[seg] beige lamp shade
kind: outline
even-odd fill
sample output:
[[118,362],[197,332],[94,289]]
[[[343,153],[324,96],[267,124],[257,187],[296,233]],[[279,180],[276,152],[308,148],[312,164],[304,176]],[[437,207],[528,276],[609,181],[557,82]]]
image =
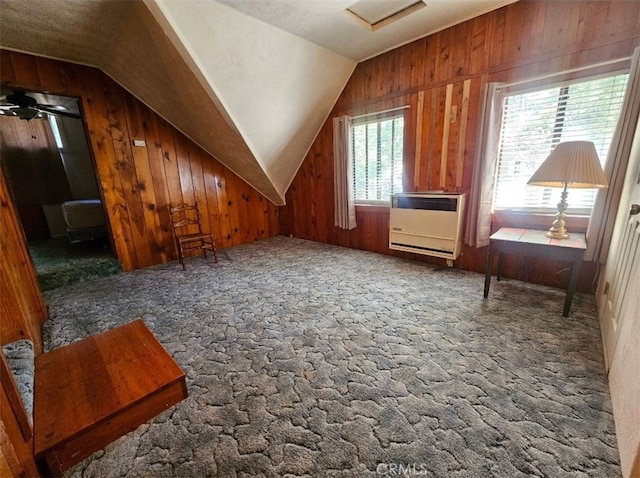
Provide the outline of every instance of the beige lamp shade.
[[567,188],[600,188],[608,186],[607,180],[600,164],[594,143],[587,141],[572,141],[558,144],[529,180],[527,184],[548,187],[559,187],[563,188],[560,201],[557,206],[558,211],[547,236],[554,239],[567,239],[569,235],[566,229],[566,211],[568,207],[567,198]]
[[598,188],[607,187],[608,183],[599,161],[594,143],[589,141],[572,141],[558,144],[529,180],[527,184],[550,187],[589,188]]

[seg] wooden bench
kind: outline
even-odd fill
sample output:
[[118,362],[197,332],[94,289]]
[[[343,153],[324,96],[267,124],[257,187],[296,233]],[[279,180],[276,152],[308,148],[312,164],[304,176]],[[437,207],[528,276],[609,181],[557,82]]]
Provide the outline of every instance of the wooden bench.
[[60,348],[35,356],[35,368],[33,418],[33,446],[34,456],[42,474],[58,476],[65,470],[187,397],[184,373],[140,319],[123,326]]

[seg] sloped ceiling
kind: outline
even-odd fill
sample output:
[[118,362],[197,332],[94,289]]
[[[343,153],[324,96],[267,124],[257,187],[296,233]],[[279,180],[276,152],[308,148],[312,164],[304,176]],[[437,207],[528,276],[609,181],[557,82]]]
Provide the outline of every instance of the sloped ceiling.
[[[356,64],[312,43],[214,2],[196,2],[211,22],[216,21],[216,30],[227,26],[225,35],[209,36],[205,41],[212,51],[206,54],[196,41],[194,50],[204,55],[204,64],[186,57],[188,50],[175,48],[174,31],[166,32],[142,1],[80,0],[70,1],[58,0],[4,1],[0,2],[0,45],[6,48],[98,67],[236,173],[275,204],[284,204],[284,194],[312,142]],[[214,26],[206,22],[201,30],[194,28],[192,32],[202,35]],[[219,81],[226,101],[221,99],[212,81]],[[337,75],[328,78],[334,65]],[[159,8],[154,8],[155,15],[162,15]],[[170,23],[161,18],[164,28]],[[185,2],[174,2],[182,8]],[[253,28],[257,28],[259,36],[254,35]],[[266,42],[271,35],[275,40]]]
[[299,37],[219,3],[208,0],[156,0],[146,2],[156,18],[169,34],[175,46],[186,50],[185,58],[192,59],[242,136],[245,142],[283,200],[286,191],[302,160],[355,67],[355,62]]
[[[455,16],[445,16],[436,21],[412,18],[410,23],[404,23],[405,35],[400,35],[402,23],[371,32],[337,17],[353,0],[141,0],[128,1],[93,0],[0,0],[0,47],[98,67],[277,205],[284,204],[285,192],[358,61],[447,26],[437,22],[456,23]],[[514,0],[431,0],[430,4],[447,5],[445,10],[456,10],[458,22]],[[466,8],[454,9],[452,3],[465,4]],[[345,49],[350,44],[359,50]]]

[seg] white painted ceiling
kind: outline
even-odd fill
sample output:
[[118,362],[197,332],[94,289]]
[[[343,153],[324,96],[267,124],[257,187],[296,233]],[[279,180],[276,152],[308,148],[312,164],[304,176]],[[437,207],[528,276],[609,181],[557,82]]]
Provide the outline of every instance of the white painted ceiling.
[[357,62],[506,4],[514,0],[427,0],[427,6],[389,25],[372,32],[348,16],[343,10],[357,2],[350,0],[149,0],[117,1],[109,0],[0,0],[0,47],[98,67],[276,204],[283,204],[286,191]]
[[[424,0],[427,6],[376,31],[369,31],[344,11],[355,4],[362,3],[355,0],[218,0],[221,2],[249,15],[322,46],[330,50],[357,61],[361,61],[441,30],[514,2],[517,0]],[[367,0],[372,4],[393,4],[393,0]],[[399,6],[406,4],[403,0]]]

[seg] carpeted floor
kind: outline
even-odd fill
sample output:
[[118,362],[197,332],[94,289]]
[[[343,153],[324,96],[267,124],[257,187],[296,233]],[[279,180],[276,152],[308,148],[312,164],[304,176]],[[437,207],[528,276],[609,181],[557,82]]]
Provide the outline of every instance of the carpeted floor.
[[193,258],[185,270],[173,263],[86,282],[45,292],[52,319],[45,323],[45,339],[50,349],[142,317],[186,373],[189,398],[70,470],[68,476],[224,477],[285,476],[341,477],[408,476],[463,477],[620,477],[614,427],[593,297],[577,293],[570,317],[561,317],[564,291],[513,281],[493,282],[489,300],[482,299],[483,275],[300,240],[278,237],[223,251],[219,262]]
[[122,271],[121,265],[110,250],[106,239],[101,239],[94,241],[88,241],[71,244],[66,236],[62,236],[30,243],[29,248],[41,290],[46,291],[85,280],[108,276]]

